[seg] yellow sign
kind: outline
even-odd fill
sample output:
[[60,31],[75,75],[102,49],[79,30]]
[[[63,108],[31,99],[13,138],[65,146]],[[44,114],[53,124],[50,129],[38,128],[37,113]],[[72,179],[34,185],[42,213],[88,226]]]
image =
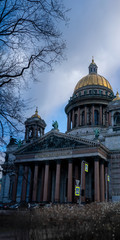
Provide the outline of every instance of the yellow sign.
[[76,186],[75,187],[75,196],[80,196],[80,187]]
[[107,177],[107,180],[109,183],[110,179],[109,174]]
[[89,164],[85,163],[85,172],[88,172],[88,165]]

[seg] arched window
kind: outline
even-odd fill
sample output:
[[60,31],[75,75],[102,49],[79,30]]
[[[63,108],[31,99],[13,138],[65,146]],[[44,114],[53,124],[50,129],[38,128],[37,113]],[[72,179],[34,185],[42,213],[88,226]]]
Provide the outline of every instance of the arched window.
[[99,123],[99,114],[98,110],[95,110],[94,115],[94,121],[95,125],[98,125]]
[[116,112],[114,115],[114,125],[120,125],[120,112]]
[[38,132],[38,137],[41,137],[41,129],[39,127]]
[[29,130],[29,138],[32,138],[33,136],[33,130],[32,126]]
[[85,125],[85,112],[83,110],[82,115],[82,125]]

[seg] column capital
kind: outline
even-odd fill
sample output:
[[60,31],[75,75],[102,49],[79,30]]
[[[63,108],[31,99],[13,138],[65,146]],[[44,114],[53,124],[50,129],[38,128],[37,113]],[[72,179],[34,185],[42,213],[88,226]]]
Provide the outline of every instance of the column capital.
[[100,159],[96,157],[94,160],[95,162],[99,162],[100,160]]
[[100,164],[105,164],[105,161],[102,159],[100,159]]
[[56,160],[56,164],[61,164],[61,160],[59,159],[60,160]]
[[73,163],[73,159],[68,159],[68,163]]
[[45,161],[45,165],[49,165],[50,164],[49,160],[47,161]]

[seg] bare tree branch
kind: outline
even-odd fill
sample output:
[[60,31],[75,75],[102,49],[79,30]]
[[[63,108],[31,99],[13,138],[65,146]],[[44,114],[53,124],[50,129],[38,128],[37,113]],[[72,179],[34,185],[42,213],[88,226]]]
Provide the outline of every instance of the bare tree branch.
[[65,9],[63,5],[62,0],[1,0],[0,3],[0,137],[3,137],[4,129],[13,128],[17,130],[17,122],[21,123],[20,122],[22,112],[23,104],[18,95],[16,89],[24,78],[26,73],[31,74],[33,80],[35,75],[36,71],[42,72],[46,68],[51,70],[54,63],[63,59],[64,55],[65,43],[62,39],[62,34],[58,28],[59,24],[63,22],[66,23],[68,19],[66,17],[66,12],[69,11]]

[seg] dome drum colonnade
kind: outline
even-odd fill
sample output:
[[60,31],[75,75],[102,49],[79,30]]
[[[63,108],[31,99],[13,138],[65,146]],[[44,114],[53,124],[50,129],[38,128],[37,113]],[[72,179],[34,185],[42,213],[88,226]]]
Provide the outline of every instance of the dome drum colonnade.
[[107,127],[111,125],[111,116],[109,112],[107,110],[107,106],[104,105],[99,103],[100,104],[85,104],[84,102],[84,106],[75,107],[74,106],[72,110],[68,111],[67,116],[67,131],[69,131],[73,129],[78,127],[93,126],[100,126]]

